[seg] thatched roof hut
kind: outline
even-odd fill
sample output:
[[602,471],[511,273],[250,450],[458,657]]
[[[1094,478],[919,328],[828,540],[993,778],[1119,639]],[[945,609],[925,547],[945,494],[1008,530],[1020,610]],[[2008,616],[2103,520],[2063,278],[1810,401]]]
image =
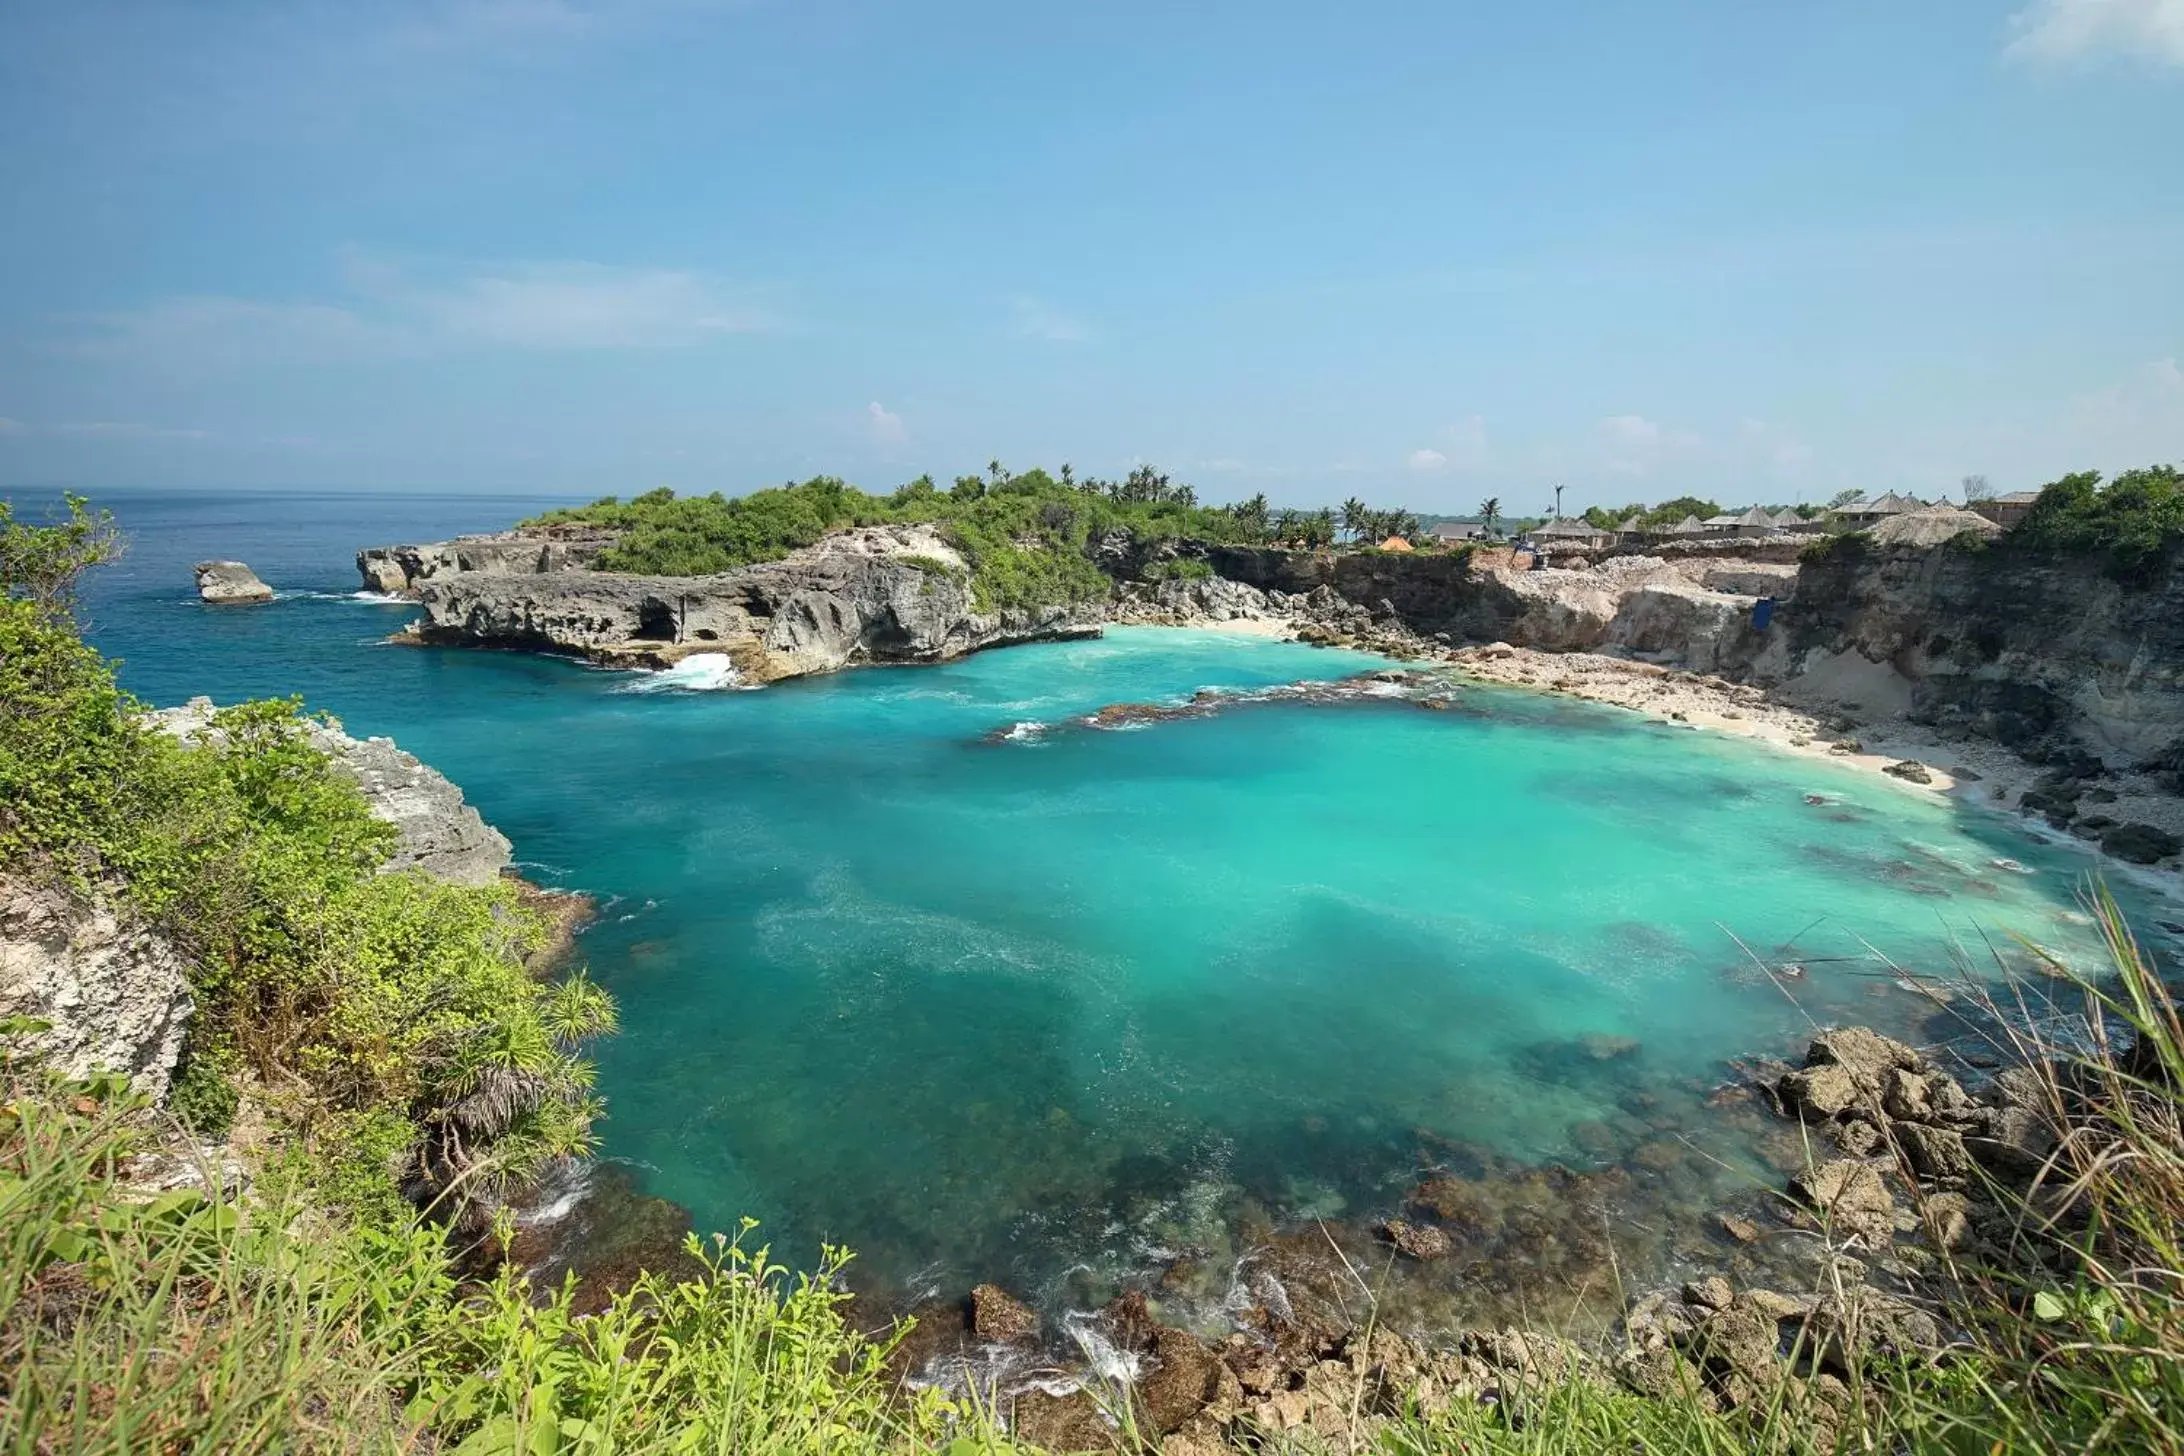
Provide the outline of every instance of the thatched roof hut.
[[1928,547],[1942,544],[1968,532],[1990,539],[2002,533],[2001,526],[1981,515],[1954,507],[1943,505],[1918,509],[1893,515],[1871,529],[1872,538],[1880,544]]

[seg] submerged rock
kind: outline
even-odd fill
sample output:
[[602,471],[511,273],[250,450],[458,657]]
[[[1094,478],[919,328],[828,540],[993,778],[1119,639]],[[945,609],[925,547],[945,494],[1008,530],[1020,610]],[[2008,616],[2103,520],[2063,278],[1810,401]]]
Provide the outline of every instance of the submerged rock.
[[1447,1258],[1452,1248],[1450,1237],[1444,1231],[1430,1226],[1416,1225],[1400,1219],[1385,1220],[1379,1227],[1380,1234],[1401,1253],[1416,1260],[1426,1261]]
[[275,593],[246,565],[238,560],[199,561],[193,568],[197,590],[202,601],[217,604],[244,604],[270,601]]

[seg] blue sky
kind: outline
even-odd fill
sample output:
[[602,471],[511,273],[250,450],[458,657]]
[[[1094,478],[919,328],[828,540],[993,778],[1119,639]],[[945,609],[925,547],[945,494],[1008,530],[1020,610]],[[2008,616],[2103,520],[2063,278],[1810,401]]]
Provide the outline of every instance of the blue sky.
[[1844,487],[1941,491],[1975,471],[2002,488],[2184,455],[2184,0],[1354,5],[633,0],[472,0],[190,5],[17,0],[0,29],[0,485],[226,485],[585,493],[747,488],[825,470],[875,488],[1003,461],[1111,473],[1151,459],[1220,500],[1259,491],[1296,505],[1359,495],[1430,510],[1536,506],[1560,480],[1573,504],[1699,492],[1731,501],[1821,499]]

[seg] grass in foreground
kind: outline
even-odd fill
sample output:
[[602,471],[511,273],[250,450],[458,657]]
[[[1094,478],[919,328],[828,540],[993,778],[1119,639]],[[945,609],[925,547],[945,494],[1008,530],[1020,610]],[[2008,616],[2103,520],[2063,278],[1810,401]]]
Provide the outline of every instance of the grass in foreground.
[[833,1279],[847,1255],[832,1250],[813,1275],[792,1275],[738,1238],[691,1245],[706,1273],[680,1282],[645,1278],[596,1317],[574,1316],[568,1286],[540,1300],[511,1271],[483,1284],[459,1284],[438,1231],[360,1228],[291,1195],[216,1204],[194,1190],[139,1200],[116,1179],[147,1125],[125,1100],[26,1085],[18,1068],[0,1115],[0,1450],[81,1453],[319,1451],[482,1453],[920,1451],[947,1444],[958,1455],[1006,1448],[983,1416],[930,1393],[899,1401],[882,1366],[892,1341],[866,1339],[848,1326]]

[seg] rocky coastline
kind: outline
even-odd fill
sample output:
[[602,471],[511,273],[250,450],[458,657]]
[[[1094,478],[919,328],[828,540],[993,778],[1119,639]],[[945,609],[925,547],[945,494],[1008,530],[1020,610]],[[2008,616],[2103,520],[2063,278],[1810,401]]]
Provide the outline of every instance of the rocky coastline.
[[[2184,653],[2184,564],[2173,562],[2127,593],[2095,563],[2022,559],[2000,546],[1851,544],[1801,562],[1794,542],[1705,542],[1652,554],[1610,553],[1527,571],[1503,548],[1451,553],[1316,552],[1104,537],[1092,554],[1115,581],[1109,600],[1026,612],[979,613],[972,605],[967,562],[931,527],[867,527],[839,533],[781,560],[711,577],[637,577],[588,569],[615,536],[601,528],[558,526],[358,553],[366,586],[418,600],[424,612],[397,641],[558,652],[610,667],[660,669],[700,654],[719,655],[745,685],[869,664],[939,662],[988,647],[1098,635],[1105,625],[1210,626],[1449,664],[1476,678],[1630,709],[1668,723],[1748,737],[1880,774],[1910,788],[2028,817],[2131,865],[2184,876]],[[2030,626],[2014,612],[2020,589],[2032,600]]]
[[869,663],[936,663],[984,648],[1097,634],[1098,616],[1066,606],[985,612],[973,605],[968,564],[938,533],[927,527],[901,526],[845,530],[781,559],[707,577],[653,577],[585,571],[566,542],[492,541],[489,556],[469,542],[363,553],[359,570],[380,589],[395,584],[386,561],[416,558],[431,568],[412,575],[405,566],[399,591],[417,600],[423,611],[403,637],[418,644],[501,647],[564,653],[609,667],[665,668],[699,654],[725,657],[745,683],[758,684]]
[[[1053,1307],[992,1281],[906,1308],[881,1300],[860,1322],[880,1334],[906,1313],[914,1323],[889,1360],[905,1390],[933,1385],[996,1410],[1022,1439],[1053,1451],[1136,1450],[1125,1430],[1171,1454],[1251,1450],[1289,1435],[1366,1447],[1406,1411],[1468,1401],[1522,1404],[1571,1379],[1640,1396],[1679,1398],[1688,1390],[1723,1412],[1787,1397],[1817,1423],[1840,1422],[1875,1361],[1947,1362],[1966,1268],[2002,1268],[2023,1252],[2018,1209],[2068,1125],[2055,1068],[2002,1065],[1980,1032],[1959,1021],[1947,1040],[1920,1048],[1856,1025],[1816,1033],[1796,1065],[1760,1057],[1737,1063],[1708,1093],[1709,1106],[1767,1128],[1780,1153],[1775,1180],[1689,1217],[1679,1269],[1625,1291],[1615,1249],[1623,1220],[1642,1216],[1626,1194],[1636,1172],[1512,1166],[1468,1173],[1430,1164],[1386,1217],[1244,1230],[1237,1256],[1216,1273],[1219,1299],[1194,1298],[1195,1262],[1187,1256],[1091,1307]],[[605,1247],[579,1258],[580,1300],[595,1300],[639,1269],[680,1269],[681,1211],[614,1181],[601,1197],[556,1211]],[[1525,1313],[1487,1324],[1436,1323],[1404,1300],[1388,1266],[1503,1278],[1531,1287]],[[530,1223],[510,1254],[551,1282],[573,1269],[550,1224]],[[1598,1281],[1583,1315],[1550,1316],[1557,1288],[1582,1278]],[[1635,1049],[1604,1047],[1570,1054],[1612,1060]]]
[[[51,1065],[72,1077],[116,1072],[156,1102],[163,1098],[177,1066],[194,1007],[184,954],[99,887],[81,892],[31,878],[0,874],[0,1016],[31,1016],[46,1025],[26,1043]],[[416,871],[463,885],[484,885],[511,875],[511,844],[467,803],[459,787],[385,738],[356,739],[331,720],[305,720],[306,738],[361,792],[372,813],[394,827],[397,839],[383,872]],[[544,971],[591,912],[586,898],[524,885],[525,900],[548,914],[550,942],[533,963]],[[213,701],[200,697],[180,707],[149,712],[145,719],[158,730],[189,741],[215,734]]]

